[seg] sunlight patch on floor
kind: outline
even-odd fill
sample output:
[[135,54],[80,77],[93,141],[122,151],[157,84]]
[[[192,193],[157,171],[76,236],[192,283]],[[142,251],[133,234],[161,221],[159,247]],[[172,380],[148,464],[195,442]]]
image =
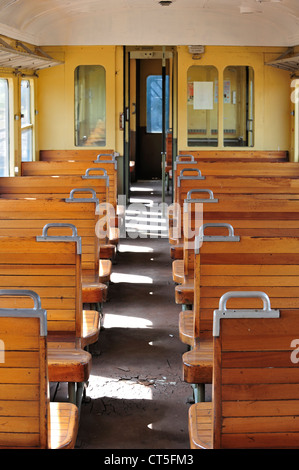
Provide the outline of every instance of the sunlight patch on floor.
[[137,275],[122,273],[112,272],[110,278],[113,283],[123,283],[144,284],[153,284],[153,278],[149,277],[150,276]]
[[[137,399],[143,399],[152,400],[152,392],[151,387],[144,384],[138,381],[138,377],[130,377],[129,374],[124,371],[122,376],[119,378],[103,377],[90,374],[89,381],[89,385],[87,391],[88,396],[94,399],[103,397],[107,397],[119,399],[126,399],[130,400]],[[119,370],[120,374],[121,376],[121,370]]]
[[151,321],[145,318],[129,316],[125,315],[120,315],[104,313],[103,324],[103,328],[111,328],[115,327],[120,328],[151,328],[153,324]]
[[149,247],[134,245],[130,245],[122,244],[122,243],[118,245],[118,251],[122,253],[128,252],[147,253],[151,253],[154,251],[153,248]]

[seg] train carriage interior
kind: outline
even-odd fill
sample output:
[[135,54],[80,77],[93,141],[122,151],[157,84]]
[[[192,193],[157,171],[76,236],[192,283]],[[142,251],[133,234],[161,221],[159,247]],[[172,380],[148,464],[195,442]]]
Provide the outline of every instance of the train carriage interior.
[[299,322],[299,58],[299,1],[291,0],[0,0],[0,449],[68,448],[106,452],[108,464],[129,463],[121,460],[122,450],[151,450],[151,464],[195,464],[202,449],[299,449]]

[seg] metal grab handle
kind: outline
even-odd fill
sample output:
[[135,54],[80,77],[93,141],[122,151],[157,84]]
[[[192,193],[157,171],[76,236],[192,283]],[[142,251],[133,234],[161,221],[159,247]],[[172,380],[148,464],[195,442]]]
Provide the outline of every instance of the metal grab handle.
[[202,174],[200,169],[196,168],[185,168],[180,171],[179,179],[180,178],[187,178],[183,176],[185,172],[193,171],[197,173],[197,176],[191,175],[188,176],[188,178],[194,178],[195,179],[199,177],[199,176],[202,177]]
[[[214,310],[213,325],[213,336],[218,337],[220,333],[220,320],[224,318],[232,318],[237,319],[246,318],[250,319],[275,318],[280,318],[280,311],[275,309],[271,309],[270,300],[267,294],[263,292],[257,291],[232,291],[226,293],[220,298],[219,303],[219,310]],[[226,305],[227,301],[232,298],[260,298],[263,302],[263,309],[254,309],[250,308],[244,309],[226,309]]]
[[[115,171],[117,168],[117,163],[116,156],[119,156],[119,154],[115,153],[111,154],[99,154],[94,162],[95,163],[107,163],[114,164]],[[111,160],[101,160],[101,157],[111,157]]]
[[115,156],[115,154],[98,154],[96,160],[95,159],[94,163],[101,162],[101,157],[111,157],[111,160],[110,160],[106,162],[110,162],[114,163],[116,161]]
[[232,237],[234,237],[234,229],[231,224],[227,223],[204,223],[199,229],[199,236],[204,237],[204,231],[206,227],[221,227],[228,228],[229,235],[227,236]]
[[[70,191],[70,196],[64,201],[69,202],[86,202],[91,201],[89,202],[94,202],[98,203],[99,201],[97,197],[96,191],[92,188],[75,188]],[[88,192],[92,194],[92,197],[90,198],[75,198],[74,195],[77,192]]]
[[103,175],[100,175],[102,178],[107,177],[107,170],[103,168],[88,168],[86,171],[84,176],[87,177],[91,177],[89,178],[93,177],[88,173],[91,171],[102,171],[103,173]]
[[[85,175],[82,175],[82,179],[106,179],[106,184],[108,188],[109,186],[109,177],[107,174],[107,170],[103,168],[88,168],[85,173]],[[103,173],[103,175],[90,175],[89,172],[91,171],[95,171],[97,172],[102,171]]]
[[[181,180],[203,180],[206,178],[201,174],[201,170],[197,168],[185,168],[183,169],[182,169],[179,176],[178,175],[178,180],[177,184],[179,188]],[[189,171],[193,171],[197,173],[197,175],[188,175],[184,176],[184,173]]]
[[178,155],[176,158],[176,162],[187,161],[185,160],[179,160],[182,158],[190,158],[190,161],[194,162],[195,160],[193,155],[189,154],[180,154],[182,155]]
[[73,237],[77,237],[78,236],[77,232],[77,228],[75,225],[68,223],[58,223],[53,222],[55,223],[49,223],[44,226],[42,232],[42,236],[45,237],[49,236],[47,233],[49,228],[54,227],[67,227],[72,229],[72,235]]
[[[211,196],[210,197],[209,199],[214,200],[218,200],[214,198],[213,190],[207,189],[201,188],[203,189],[191,189],[187,194],[187,198],[186,200],[187,202],[192,201],[192,194],[199,193],[207,193]],[[194,201],[197,201],[195,198]]]
[[228,300],[232,298],[260,298],[263,302],[263,311],[271,311],[271,308],[269,296],[265,293],[260,291],[233,291],[225,293],[220,299],[219,302],[219,310],[222,310],[223,312],[227,311],[226,306]]
[[36,310],[40,310],[41,308],[41,300],[39,295],[35,292],[30,290],[12,289],[1,289],[0,292],[0,296],[14,296],[31,297],[34,301],[34,305],[33,309]]
[[[52,222],[54,223],[49,223],[44,226],[42,231],[42,235],[36,237],[36,241],[53,241],[57,242],[68,241],[75,241],[77,244],[77,252],[78,254],[82,254],[82,249],[81,236],[78,236],[77,232],[77,228],[75,225],[68,223],[58,223]],[[72,234],[71,236],[67,236],[63,235],[57,236],[48,235],[47,233],[49,228],[51,228],[52,227],[64,227],[71,228],[72,230]]]
[[[193,155],[185,154],[187,155],[179,155],[177,156],[175,161],[174,162],[174,168],[175,172],[177,168],[177,164],[182,163],[186,164],[187,165],[192,164],[196,161],[195,160]],[[189,160],[181,160],[179,159],[183,157],[184,158],[189,158]]]
[[41,308],[41,300],[39,295],[35,292],[30,290],[10,289],[0,289],[0,296],[26,296],[31,297],[34,301],[34,308],[24,308],[20,309],[10,308],[0,308],[0,316],[3,317],[16,317],[16,316],[25,318],[28,317],[34,317],[40,319],[40,336],[44,337],[47,336],[47,311]]
[[[203,242],[240,242],[240,237],[234,235],[234,230],[231,224],[227,223],[207,223],[200,226],[198,235],[195,238],[195,243],[194,248],[195,254],[199,254],[202,243]],[[223,236],[219,235],[204,235],[204,231],[206,227],[221,227],[228,228],[228,235]]]

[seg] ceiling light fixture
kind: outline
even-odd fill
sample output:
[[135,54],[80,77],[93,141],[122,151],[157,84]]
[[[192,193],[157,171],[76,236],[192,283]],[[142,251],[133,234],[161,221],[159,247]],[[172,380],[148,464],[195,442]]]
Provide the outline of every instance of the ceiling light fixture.
[[158,2],[160,3],[159,4],[162,6],[168,6],[172,4],[172,0],[162,0]]

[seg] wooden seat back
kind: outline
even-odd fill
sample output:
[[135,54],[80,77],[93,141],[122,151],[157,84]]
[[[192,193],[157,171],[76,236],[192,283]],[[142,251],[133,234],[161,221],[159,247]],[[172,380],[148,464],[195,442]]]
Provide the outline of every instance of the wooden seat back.
[[[40,199],[51,198],[69,198],[72,190],[83,191],[89,190],[95,191],[99,204],[100,216],[103,216],[109,225],[109,218],[108,211],[111,207],[107,207],[108,195],[107,178],[103,175],[86,179],[79,176],[44,176],[40,177],[36,176],[20,177],[0,177],[0,199],[32,198]],[[101,245],[107,243],[109,227],[107,227],[106,236],[100,238]]]
[[[267,301],[263,311],[261,301],[257,311],[230,311],[230,306],[225,306],[222,298],[215,314],[219,325],[219,331],[215,333],[214,342],[213,391],[213,448],[248,448],[273,449],[299,448],[299,397],[298,393],[299,373],[296,349],[298,342],[295,337],[299,327],[298,309],[293,307],[285,307],[277,301],[274,307],[271,296],[271,303]],[[228,292],[225,296],[225,300],[237,294]],[[249,295],[247,291],[236,295]]]
[[237,234],[251,234],[253,229],[261,228],[263,236],[278,235],[286,235],[291,234],[293,230],[297,230],[298,226],[296,222],[298,218],[298,201],[290,199],[271,199],[267,198],[255,199],[247,195],[234,195],[234,197],[224,197],[216,198],[211,190],[211,197],[201,199],[201,193],[194,192],[190,198],[186,199],[182,211],[179,205],[179,211],[175,214],[173,226],[170,227],[169,234],[169,239],[170,243],[175,244],[183,243],[186,236],[186,226],[192,235],[202,223],[211,222],[228,222],[233,224],[236,221],[235,229]]
[[[77,235],[81,238],[82,254],[82,274],[86,273],[90,274],[94,273],[95,279],[99,271],[100,247],[100,237],[97,230],[97,225],[100,220],[97,209],[98,203],[95,193],[91,193],[91,197],[88,197],[89,192],[82,192],[72,192],[71,198],[63,199],[0,199],[0,236],[35,236],[41,234],[44,226],[47,224],[53,224],[48,230],[48,235],[58,236],[71,235],[71,231],[68,224],[74,225],[77,230]],[[78,197],[82,194],[84,197]]]
[[83,161],[92,161],[97,159],[98,155],[105,155],[105,158],[109,156],[117,156],[113,149],[104,149],[100,150],[92,149],[60,149],[56,150],[52,149],[50,150],[40,150],[39,155],[41,161],[64,161],[68,160]]
[[185,175],[190,178],[193,176],[197,176],[199,171],[203,179],[204,177],[210,176],[235,177],[239,176],[273,178],[271,177],[298,178],[299,174],[299,168],[297,163],[289,162],[263,162],[225,161],[214,161],[200,162],[191,160],[191,161],[177,161],[175,162],[174,195],[174,200],[177,201],[178,186],[180,182],[181,177]]
[[[48,448],[49,411],[49,394],[47,364],[47,349],[46,345],[47,327],[47,320],[46,311],[41,306],[39,297],[33,292],[26,290],[5,290],[0,290],[0,299],[6,299],[7,307],[0,307],[0,335],[1,339],[0,382],[0,448]],[[25,310],[22,304],[24,298],[29,301],[29,306]],[[13,301],[18,297],[20,306],[17,310]]]
[[[299,309],[299,293],[297,288],[299,281],[299,237],[276,237],[270,238],[242,236],[238,239],[230,239],[231,234],[219,241],[219,237],[213,237],[199,236],[196,245],[196,255],[194,305],[194,334],[195,342],[200,338],[211,338],[213,323],[213,312],[217,307],[219,298],[228,291],[252,291],[263,290],[272,300],[273,308],[290,308]],[[237,298],[231,300],[231,308],[235,309],[244,308],[257,308],[258,302],[256,298]]]
[[[205,231],[206,235],[216,235],[225,236],[228,234],[227,223],[233,225],[235,235],[240,236],[278,237],[299,236],[299,221],[297,220],[298,208],[298,202],[290,200],[273,201],[270,199],[265,199],[261,201],[253,201],[241,195],[228,200],[220,198],[216,204],[202,204],[202,208],[195,206],[199,203],[192,203],[191,199],[184,206],[189,208],[184,213],[185,219],[183,227],[183,249],[184,271],[185,279],[193,279],[194,275],[194,240],[201,225],[206,224]],[[189,226],[189,230],[185,228]]]
[[82,176],[87,174],[88,176],[102,174],[106,174],[109,182],[108,197],[108,201],[116,209],[117,199],[117,164],[115,159],[105,160],[99,159],[99,161],[52,161],[22,162],[22,176],[51,176],[55,175],[64,176]]
[[194,161],[211,161],[215,160],[219,161],[223,160],[230,161],[228,160],[239,161],[266,161],[264,162],[270,161],[271,162],[288,161],[288,151],[258,150],[193,150],[188,150],[183,150],[179,151],[179,156],[186,155],[190,155],[190,157],[194,157]]
[[[0,289],[26,289],[35,291],[40,298],[43,306],[47,311],[48,317],[47,325],[48,333],[48,339],[53,345],[57,338],[61,348],[61,341],[66,346],[70,344],[80,346],[82,334],[82,310],[81,257],[79,244],[81,239],[73,235],[56,238],[50,236],[47,240],[40,232],[40,236],[12,237],[0,237]],[[8,302],[3,296],[0,300],[0,308],[5,308],[9,306],[13,308],[28,308],[28,300],[16,298]]]

